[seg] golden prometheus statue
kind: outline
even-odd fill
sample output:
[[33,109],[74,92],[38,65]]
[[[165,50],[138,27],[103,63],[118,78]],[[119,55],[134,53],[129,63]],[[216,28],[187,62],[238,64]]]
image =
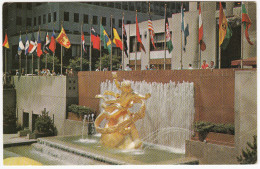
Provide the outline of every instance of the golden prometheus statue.
[[[126,80],[120,84],[117,79],[117,75],[116,72],[112,72],[112,75],[117,88],[121,90],[121,94],[110,91],[105,91],[103,95],[96,95],[96,98],[104,99],[104,103],[100,106],[104,109],[103,110],[100,115],[96,118],[95,123],[95,127],[97,132],[101,133],[101,143],[106,146],[115,148],[124,149],[136,149],[142,147],[142,141],[140,140],[138,132],[135,126],[135,122],[139,119],[143,118],[145,115],[145,105],[144,100],[150,98],[151,94],[149,93],[144,96],[139,94],[135,93],[131,87],[130,81]],[[129,109],[136,103],[140,103],[141,105],[140,109],[136,112],[130,112]],[[104,120],[108,121],[103,128],[98,125]],[[110,101],[105,95],[110,95],[116,98]]]

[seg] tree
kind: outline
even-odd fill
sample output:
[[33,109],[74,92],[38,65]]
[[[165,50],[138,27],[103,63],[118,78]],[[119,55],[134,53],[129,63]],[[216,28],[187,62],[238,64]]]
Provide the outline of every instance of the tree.
[[[46,59],[46,55],[47,55],[47,68],[51,70],[53,69],[53,55],[47,54],[44,54],[41,60],[41,68],[45,68]],[[54,56],[54,66],[55,70],[59,70],[60,68],[60,62],[58,58],[56,57],[58,56]]]
[[254,139],[253,144],[252,144],[248,142],[247,143],[248,147],[252,150],[249,150],[247,147],[245,152],[245,150],[242,150],[242,157],[241,155],[238,157],[237,158],[238,162],[240,162],[240,164],[255,164],[257,160],[257,136],[255,135],[254,134],[253,139]]
[[[121,63],[121,56],[114,56],[116,55],[112,56],[112,65],[112,70],[118,70],[119,67]],[[110,58],[111,56],[109,55],[104,54],[101,58],[101,68],[103,69],[104,67],[108,67],[109,69],[110,65]],[[95,69],[96,68],[100,67],[100,58],[96,61],[95,65]]]
[[[65,67],[67,68],[70,69],[72,68],[74,71],[81,71],[80,62],[81,64],[81,58],[79,57],[74,58],[69,60],[69,65]],[[89,61],[87,59],[83,58],[82,59],[82,71],[86,71],[89,70]]]

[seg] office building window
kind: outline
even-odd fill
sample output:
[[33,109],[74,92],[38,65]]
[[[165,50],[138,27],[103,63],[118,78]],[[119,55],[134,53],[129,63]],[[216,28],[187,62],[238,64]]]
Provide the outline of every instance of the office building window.
[[[113,25],[111,26],[115,26],[115,20],[116,19],[112,18],[112,23]],[[110,20],[110,27],[111,25],[111,18]]]
[[122,28],[122,19],[120,19],[119,18],[118,23],[119,28]]
[[114,3],[112,2],[108,2],[108,6],[114,8]]
[[17,3],[16,7],[19,9],[22,9],[22,3]]
[[51,21],[51,13],[49,13],[48,16],[48,23],[52,22]]
[[74,22],[77,22],[78,24],[79,20],[79,13],[74,13]]
[[46,22],[46,15],[44,13],[43,18],[43,24],[47,23]]
[[36,26],[36,17],[34,17],[34,26]]
[[53,18],[53,22],[57,21],[56,20],[56,12],[54,12]]
[[27,3],[26,7],[27,7],[28,10],[32,10],[32,3]]
[[97,25],[98,23],[98,17],[97,16],[93,16],[93,25]]
[[69,21],[69,12],[64,12],[64,21]]
[[106,26],[106,17],[102,17],[102,25],[105,26]]
[[32,18],[27,18],[26,21],[26,26],[31,26],[32,24]]
[[22,18],[18,16],[16,18],[16,25],[22,25]]
[[86,15],[84,14],[83,18],[83,22],[86,24],[88,24],[88,15]]
[[116,4],[115,2],[115,6],[117,9],[121,9],[121,2],[117,2]]
[[123,2],[123,6],[121,7],[125,10],[128,10],[128,6],[127,2]]
[[129,20],[127,20],[127,24],[131,24],[131,21]]
[[38,16],[38,25],[41,25],[41,16]]

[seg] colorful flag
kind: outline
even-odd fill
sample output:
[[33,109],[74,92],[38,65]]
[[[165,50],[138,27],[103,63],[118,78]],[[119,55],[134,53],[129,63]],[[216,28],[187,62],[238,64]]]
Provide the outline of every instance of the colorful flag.
[[168,19],[166,16],[166,21],[165,25],[166,31],[165,29],[166,33],[166,36],[165,34],[166,37],[165,36],[166,39],[166,45],[168,49],[168,50],[170,54],[173,49],[173,45],[171,39],[171,35],[169,29],[169,24]]
[[226,48],[232,35],[232,31],[228,23],[225,15],[223,9],[221,2],[219,2],[219,7],[220,5],[219,10],[219,46],[220,46],[224,49]]
[[23,49],[24,51],[24,45],[21,38],[21,36],[20,34],[19,40],[18,51],[18,55],[21,55],[22,51]]
[[71,44],[67,36],[63,27],[62,28],[60,33],[56,39],[58,43],[59,43],[66,48],[70,48]]
[[113,43],[117,45],[115,46],[118,47],[122,50],[122,43],[121,39],[118,34],[117,30],[114,28],[113,29]]
[[43,48],[43,52],[46,53],[46,54],[50,52],[49,48],[50,40],[48,34],[48,32],[46,32],[45,40],[44,43]]
[[7,32],[5,35],[5,39],[3,43],[3,45],[5,48],[9,48],[8,37],[7,36]]
[[250,45],[253,45],[253,42],[250,41],[249,35],[248,31],[252,23],[250,19],[248,13],[247,15],[247,11],[245,7],[245,4],[242,4],[242,23],[244,24],[245,34],[247,40]]
[[148,28],[150,35],[151,42],[153,45],[155,49],[156,49],[154,41],[154,37],[155,35],[154,30],[151,19],[151,17],[149,14],[148,24]]
[[199,2],[199,40],[200,48],[203,52],[206,48],[206,45],[202,39],[203,37],[203,25],[202,21],[201,6]]
[[40,32],[38,32],[38,36],[37,47],[37,56],[39,57],[43,54],[41,46],[42,44],[41,43],[40,36]]
[[25,55],[27,55],[29,51],[29,42],[27,34],[26,33],[26,37],[25,48]]
[[100,35],[102,42],[103,40],[104,45],[104,49],[108,49],[109,54],[111,54],[111,48],[112,46],[111,41],[107,33],[103,27],[102,25],[100,26],[101,32],[101,37]]
[[37,46],[37,43],[34,37],[34,33],[32,33],[32,35],[29,46],[29,52],[30,54],[34,52]]
[[183,47],[184,53],[186,50],[187,38],[189,35],[189,25],[187,24],[185,24],[184,14],[183,5],[182,3],[181,10],[181,30],[183,35],[182,35],[184,38]]
[[127,52],[128,48],[127,43],[127,36],[125,28],[125,26],[123,23],[123,32],[124,46],[124,51],[127,57],[128,57],[128,53]]
[[85,53],[87,53],[86,49],[85,44],[84,34],[82,30],[81,35],[81,39],[82,47]]
[[[139,29],[138,25],[137,14],[136,16],[136,32],[137,40],[140,44],[141,49],[145,52],[146,52],[143,44],[140,37]],[[137,49],[136,48],[136,50],[137,50]]]
[[99,50],[100,50],[100,39],[98,35],[95,31],[93,27],[91,29],[91,41],[93,44],[93,48]]
[[53,32],[51,37],[51,41],[49,45],[49,49],[54,53],[55,53],[56,45],[55,37],[56,39],[54,30],[53,28]]

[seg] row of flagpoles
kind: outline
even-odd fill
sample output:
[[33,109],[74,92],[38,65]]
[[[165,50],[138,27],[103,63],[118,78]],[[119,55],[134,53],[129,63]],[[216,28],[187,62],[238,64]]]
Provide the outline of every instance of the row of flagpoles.
[[[100,36],[95,32],[94,28],[90,25],[90,30],[91,34],[90,39],[90,50],[89,59],[90,63],[89,67],[91,72],[91,67],[92,43],[93,45],[93,49],[96,49],[100,51],[100,65],[99,67],[101,71],[101,41],[103,41],[104,49],[108,50],[110,57],[110,70],[112,70],[112,41],[122,52],[122,65],[124,65],[124,53],[128,57],[127,37],[124,22],[124,14],[123,12],[122,21],[122,41],[117,31],[113,26],[112,21],[112,14],[111,17],[111,35],[110,38],[106,31],[102,25],[102,16],[100,22]],[[32,54],[32,64],[33,62],[33,53],[36,49],[38,58],[40,58],[43,53],[53,53],[53,71],[54,69],[54,58],[56,46],[56,40],[61,46],[61,75],[62,73],[62,47],[70,48],[71,44],[64,30],[63,26],[61,26],[61,31],[57,38],[55,36],[55,32],[52,33],[51,40],[49,39],[48,32],[46,34],[45,41],[43,47],[41,46],[40,33],[40,28],[38,34],[38,38],[39,39],[35,40],[33,32],[30,42],[29,41],[26,32],[26,41],[24,47],[21,37],[21,33],[20,33],[18,49],[19,60],[21,60],[21,54],[23,49],[25,51],[26,61],[26,72],[27,70],[27,54]],[[223,9],[221,2],[219,2],[219,68],[221,68],[221,47],[224,48],[227,46],[232,35],[232,32],[225,15]],[[244,4],[242,2],[241,13],[242,18],[241,31],[241,59],[243,59],[243,26],[245,29],[245,34],[246,38],[250,45],[253,45],[249,37],[248,30],[251,25],[251,21],[248,15]],[[170,54],[173,49],[173,45],[172,43],[168,20],[166,16],[166,4],[165,9],[164,21],[165,19],[164,30],[164,71],[166,68],[166,46]],[[189,35],[189,25],[185,23],[184,16],[183,3],[181,9],[181,64],[181,69],[183,68],[182,59],[182,49],[185,53],[186,50],[187,38]],[[199,58],[200,56],[199,62],[201,59],[201,51],[204,51],[206,49],[206,45],[203,40],[203,26],[201,9],[201,5],[199,3]],[[154,41],[154,37],[155,35],[152,23],[150,9],[150,2],[149,5],[148,34],[149,38],[148,49],[149,62],[148,66],[150,66],[150,43],[152,43],[153,47],[156,48]],[[137,17],[137,10],[136,13],[136,24],[135,53],[135,71],[137,68],[137,43],[140,43],[141,50],[146,51],[140,37],[138,22]],[[81,58],[80,67],[82,71],[82,53],[87,51],[85,44],[85,40],[83,32],[83,23],[81,26]],[[9,48],[8,38],[6,33],[3,45],[5,48]],[[39,69],[39,59],[38,60],[38,71]],[[6,73],[7,66],[5,66],[5,71]],[[20,72],[21,70],[21,61],[20,63]],[[46,65],[47,63],[47,55],[46,57]],[[6,58],[6,50],[5,52],[5,58]],[[7,59],[5,60],[5,65],[6,63]],[[242,60],[241,62],[241,68],[242,66]],[[33,71],[33,65],[32,67],[32,73]]]

